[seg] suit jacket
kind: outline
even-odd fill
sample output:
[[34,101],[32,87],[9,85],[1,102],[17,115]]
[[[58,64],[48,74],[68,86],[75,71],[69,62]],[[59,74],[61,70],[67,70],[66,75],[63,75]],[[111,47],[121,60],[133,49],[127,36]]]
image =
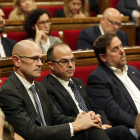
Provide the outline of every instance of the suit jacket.
[[139,9],[138,5],[137,0],[119,0],[119,1],[116,8],[123,14],[126,16],[129,16],[130,19],[132,19],[132,11],[135,10],[139,11]]
[[7,38],[1,37],[1,42],[3,46],[6,56],[6,57],[11,56],[12,56],[12,52],[13,48],[16,43],[16,41],[12,40]]
[[[47,126],[41,126],[41,123],[33,104],[25,88],[21,82],[15,74],[14,72],[5,82],[2,87],[0,95],[0,106],[5,114],[6,118],[7,121],[12,125],[16,132],[20,135],[25,139],[30,140],[45,140],[47,139],[56,140],[56,136],[58,140],[71,140],[70,129],[68,122],[73,122],[74,118],[65,116],[57,110],[57,108],[52,103],[47,93],[45,88],[39,83],[35,81],[35,88],[38,94],[41,104],[44,116]],[[57,125],[60,124],[62,125]]]
[[[128,127],[133,128],[134,126],[135,117],[137,116],[138,112],[136,108],[135,104],[129,93],[123,84],[119,79],[113,72],[112,70],[105,65],[103,64],[99,64],[99,65],[90,75],[87,82],[87,90],[89,95],[96,104],[104,110],[109,120],[115,125],[124,125]],[[132,80],[139,90],[140,90],[140,73],[138,69],[132,66],[129,66],[128,64],[128,75],[131,80]]]
[[[52,100],[52,101],[60,111],[61,112],[65,114],[67,116],[71,116],[76,117],[79,112],[77,107],[75,103],[72,98],[68,92],[60,82],[54,77],[50,74],[51,75],[46,76],[41,82],[45,87],[46,88],[49,95]],[[108,121],[106,116],[102,110],[95,104],[93,102],[89,97],[87,94],[85,85],[84,84],[82,80],[76,78],[72,78],[74,84],[77,88],[79,92],[83,98],[89,111],[92,110],[97,114],[100,114],[103,124],[108,124]]]
[[56,18],[59,17],[57,18],[62,17],[66,17],[65,12],[64,14],[64,9],[59,10],[55,11],[54,18]]
[[[92,49],[93,44],[95,41],[101,34],[99,27],[100,26],[91,26],[93,27],[87,28],[85,29],[80,32],[77,44],[77,49],[80,49],[84,50],[88,49]],[[118,35],[120,40],[121,40],[123,46],[128,46],[128,38],[125,32],[118,30],[116,34]]]

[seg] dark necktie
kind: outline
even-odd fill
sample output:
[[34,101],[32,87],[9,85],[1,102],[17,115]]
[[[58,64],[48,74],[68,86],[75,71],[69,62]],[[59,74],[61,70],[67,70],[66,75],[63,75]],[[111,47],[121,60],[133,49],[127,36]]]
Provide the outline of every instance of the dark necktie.
[[29,89],[32,91],[36,105],[36,106],[38,113],[38,114],[43,125],[46,126],[46,124],[43,113],[41,107],[41,105],[37,96],[37,95],[34,85],[32,85]]
[[78,102],[81,109],[87,113],[90,111],[88,110],[84,101],[82,97],[76,87],[73,83],[74,82],[70,81],[69,82],[68,86],[70,86],[72,90],[72,92],[73,92],[75,97]]

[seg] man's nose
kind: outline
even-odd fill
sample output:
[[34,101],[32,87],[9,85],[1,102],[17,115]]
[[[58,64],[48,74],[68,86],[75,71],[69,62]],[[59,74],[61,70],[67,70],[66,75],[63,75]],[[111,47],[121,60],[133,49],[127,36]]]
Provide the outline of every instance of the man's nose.
[[43,64],[41,60],[39,58],[39,62],[38,60],[37,65],[42,66]]
[[72,61],[69,61],[68,64],[69,67],[72,67],[73,63]]
[[121,54],[124,53],[124,48],[122,47],[120,47],[120,50]]

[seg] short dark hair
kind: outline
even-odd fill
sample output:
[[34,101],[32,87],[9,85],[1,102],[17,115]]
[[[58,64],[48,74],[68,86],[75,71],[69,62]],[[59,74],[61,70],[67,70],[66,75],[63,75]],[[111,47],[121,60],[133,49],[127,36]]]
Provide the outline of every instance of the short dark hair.
[[25,19],[24,23],[23,27],[24,25],[24,29],[27,33],[28,35],[28,37],[33,38],[35,38],[35,33],[36,31],[31,28],[34,27],[34,26],[41,15],[45,14],[44,13],[48,15],[49,19],[51,18],[49,12],[45,9],[35,9],[30,12],[29,13],[27,17]]
[[118,37],[119,38],[115,33],[106,33],[106,34],[99,36],[95,42],[93,44],[93,49],[99,62],[102,63],[102,61],[99,57],[99,54],[106,54],[106,50],[108,46],[109,48],[110,44],[110,43],[114,37]]
[[70,48],[70,46],[68,44],[64,43],[57,43],[49,47],[48,51],[47,52],[47,61],[49,62],[50,61],[54,61],[55,58],[54,53],[54,48],[58,46],[63,46],[64,45]]

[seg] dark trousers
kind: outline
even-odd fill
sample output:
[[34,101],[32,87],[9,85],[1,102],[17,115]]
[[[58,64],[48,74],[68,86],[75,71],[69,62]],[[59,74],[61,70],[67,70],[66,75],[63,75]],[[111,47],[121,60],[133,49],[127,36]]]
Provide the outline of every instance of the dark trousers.
[[104,130],[93,127],[94,128],[91,128],[85,131],[81,131],[74,134],[74,137],[70,138],[73,140],[110,140],[110,138],[109,138]]
[[137,140],[134,136],[129,130],[130,129],[124,126],[120,125],[121,126],[115,126],[111,128],[105,130],[106,133],[111,140]]
[[123,126],[116,126],[105,130],[99,129],[94,127],[89,129],[85,131],[78,132],[73,135],[75,136],[70,139],[74,140],[136,140],[136,139],[132,134],[127,127]]

